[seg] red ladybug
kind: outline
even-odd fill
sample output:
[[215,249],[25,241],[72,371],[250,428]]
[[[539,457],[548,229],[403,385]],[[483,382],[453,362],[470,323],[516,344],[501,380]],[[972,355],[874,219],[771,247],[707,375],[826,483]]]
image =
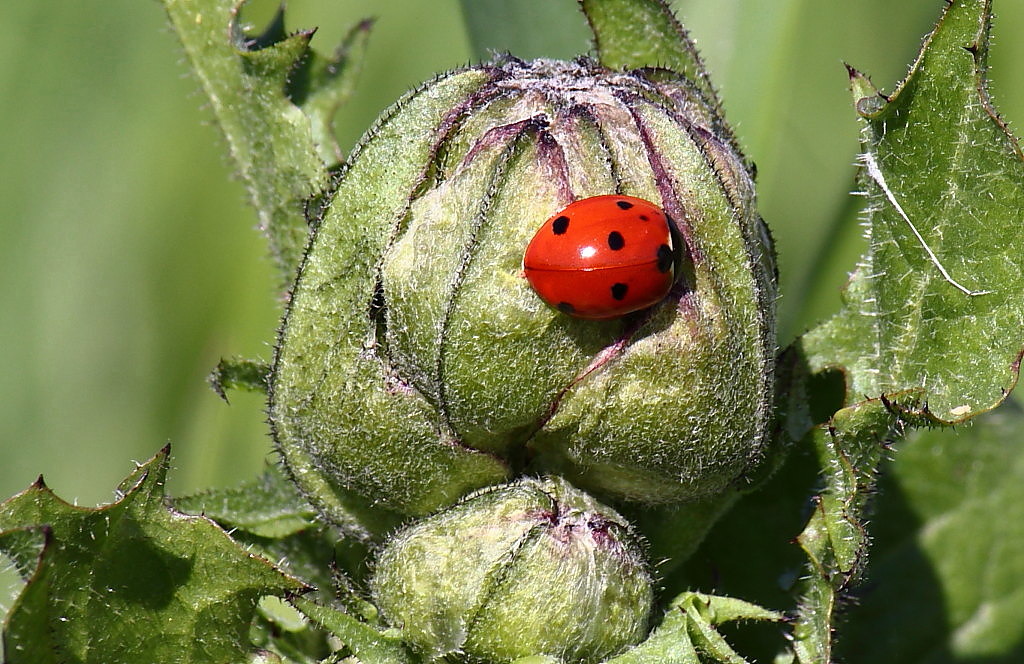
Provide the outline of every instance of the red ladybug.
[[670,220],[659,207],[643,199],[620,195],[602,195],[573,202],[545,222],[527,247],[523,262],[524,273],[532,288],[546,303],[569,315],[586,319],[606,319],[618,317],[650,306],[665,298],[673,283],[676,258]]

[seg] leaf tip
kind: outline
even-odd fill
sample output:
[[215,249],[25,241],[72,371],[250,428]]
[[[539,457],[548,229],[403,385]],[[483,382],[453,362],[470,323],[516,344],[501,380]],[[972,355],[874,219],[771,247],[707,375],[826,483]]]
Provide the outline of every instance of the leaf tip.
[[231,405],[227,396],[224,381],[224,359],[222,358],[206,377],[206,381],[209,386],[226,404]]
[[848,74],[850,89],[853,96],[855,109],[858,115],[866,118],[876,115],[884,106],[887,100],[877,89],[865,74],[848,64],[844,63]]

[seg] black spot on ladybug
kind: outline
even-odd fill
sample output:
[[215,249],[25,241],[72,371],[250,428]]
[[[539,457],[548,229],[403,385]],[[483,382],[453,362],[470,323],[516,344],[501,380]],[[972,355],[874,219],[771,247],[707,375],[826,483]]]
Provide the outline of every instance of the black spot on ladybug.
[[645,222],[650,220],[648,216],[643,214],[639,215],[639,217],[640,220]]
[[624,283],[615,283],[611,288],[611,292],[612,296],[615,300],[619,301],[623,300],[626,296],[628,289],[628,285]]
[[666,273],[672,269],[674,261],[674,253],[668,245],[662,243],[657,250],[657,269],[662,273]]
[[552,225],[552,229],[555,235],[562,235],[567,231],[569,224],[569,217],[562,215],[553,220]]
[[615,251],[621,250],[625,245],[625,241],[622,235],[617,231],[613,231],[609,233],[607,241],[609,248]]
[[575,307],[571,304],[567,302],[561,302],[557,305],[557,309],[563,313],[568,314],[573,314],[575,311]]
[[623,210],[628,210],[634,207],[633,203],[623,200],[618,200],[620,201],[616,201],[616,205]]

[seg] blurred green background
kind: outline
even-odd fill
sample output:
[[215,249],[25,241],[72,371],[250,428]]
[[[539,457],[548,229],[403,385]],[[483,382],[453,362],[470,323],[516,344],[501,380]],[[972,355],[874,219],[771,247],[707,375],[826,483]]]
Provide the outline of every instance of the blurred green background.
[[[157,2],[133,0],[53,0],[5,2],[0,28],[0,497],[18,492],[40,473],[61,496],[88,505],[106,501],[134,460],[145,460],[167,441],[174,443],[173,494],[248,479],[270,456],[261,397],[234,393],[228,406],[208,389],[203,378],[222,355],[270,357],[280,302],[252,211],[224,153],[224,145]],[[860,229],[848,214],[858,127],[850,107],[843,60],[869,73],[881,88],[892,90],[942,9],[943,0],[831,0],[688,0],[675,3],[706,58],[743,144],[758,165],[761,209],[777,236],[783,280],[780,305],[783,343],[838,306],[838,291],[860,250]],[[288,27],[320,26],[314,44],[329,52],[351,22],[369,15],[378,17],[356,96],[338,119],[338,133],[347,148],[392,99],[433,72],[466,63],[475,58],[457,0],[291,0]],[[992,73],[996,102],[1011,122],[1024,117],[1024,2],[999,0]],[[544,34],[511,36],[527,46],[523,56],[566,56],[587,50],[581,18]],[[275,4],[256,0],[245,16],[256,22],[270,15]]]

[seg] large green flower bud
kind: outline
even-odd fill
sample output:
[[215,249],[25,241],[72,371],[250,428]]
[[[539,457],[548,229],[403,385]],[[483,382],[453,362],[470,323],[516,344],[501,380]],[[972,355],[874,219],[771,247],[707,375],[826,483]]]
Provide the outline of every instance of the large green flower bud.
[[542,480],[529,479],[485,490],[446,510],[413,524],[393,537],[380,554],[371,583],[374,600],[389,623],[402,629],[404,639],[433,659],[453,653],[462,653],[477,661],[510,662],[521,657],[543,654],[574,662],[598,661],[640,641],[645,636],[652,603],[652,584],[642,553],[626,521],[615,512],[558,478]]
[[[358,147],[312,239],[295,287],[277,348],[270,414],[279,447],[298,484],[327,515],[341,522],[356,498],[407,514],[424,514],[473,490],[526,472],[556,472],[589,489],[614,497],[655,503],[697,499],[723,491],[758,461],[764,447],[770,412],[774,285],[770,243],[755,208],[751,176],[720,118],[688,79],[666,70],[609,71],[590,62],[506,61],[442,75],[399,101]],[[676,257],[674,284],[665,299],[648,309],[611,320],[580,320],[546,305],[523,278],[523,252],[543,223],[575,200],[609,193],[649,200],[672,220]]]

